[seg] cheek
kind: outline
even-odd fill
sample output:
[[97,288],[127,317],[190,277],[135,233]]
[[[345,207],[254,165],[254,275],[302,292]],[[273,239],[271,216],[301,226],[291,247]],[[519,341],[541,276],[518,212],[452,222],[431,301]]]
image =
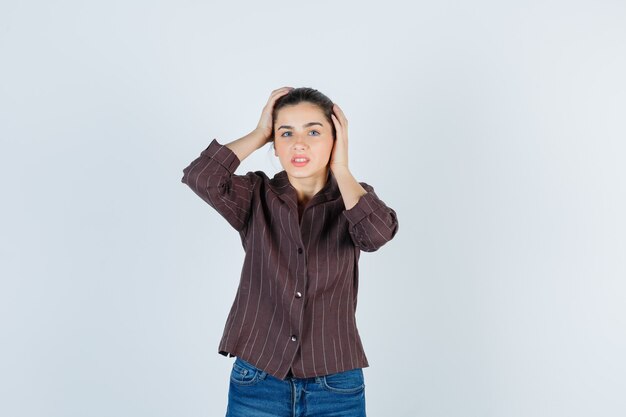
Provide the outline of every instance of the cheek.
[[284,148],[286,147],[279,141],[280,142],[275,141],[274,144],[274,148],[276,152],[278,155],[282,155],[285,151]]
[[330,155],[332,152],[334,144],[334,140],[333,142],[332,140],[326,143],[325,143],[321,149],[321,154],[322,152],[325,156],[326,157],[330,156]]

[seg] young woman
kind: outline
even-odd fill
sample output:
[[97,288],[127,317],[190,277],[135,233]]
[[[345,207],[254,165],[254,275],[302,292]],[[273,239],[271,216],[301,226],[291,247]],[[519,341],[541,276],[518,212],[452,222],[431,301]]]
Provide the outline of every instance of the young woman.
[[[398,229],[396,213],[379,198],[369,184],[356,181],[348,168],[348,123],[341,109],[326,96],[314,89],[283,87],[272,92],[256,128],[247,135],[224,145],[214,139],[184,171],[182,181],[221,215],[239,232],[246,255],[237,292],[225,325],[218,353],[236,357],[231,371],[227,413],[230,417],[281,416],[366,416],[363,368],[369,366],[357,328],[355,317],[358,287],[358,261],[361,251],[373,252],[394,237]],[[273,143],[275,153],[284,169],[270,178],[261,170],[238,175],[234,171],[245,158],[269,142]]]

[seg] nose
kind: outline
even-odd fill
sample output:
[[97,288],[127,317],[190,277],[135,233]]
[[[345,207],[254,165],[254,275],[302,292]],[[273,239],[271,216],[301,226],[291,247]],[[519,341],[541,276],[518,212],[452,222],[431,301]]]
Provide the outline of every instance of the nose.
[[296,139],[293,144],[293,148],[296,149],[303,149],[307,146],[305,141],[303,137],[297,134]]

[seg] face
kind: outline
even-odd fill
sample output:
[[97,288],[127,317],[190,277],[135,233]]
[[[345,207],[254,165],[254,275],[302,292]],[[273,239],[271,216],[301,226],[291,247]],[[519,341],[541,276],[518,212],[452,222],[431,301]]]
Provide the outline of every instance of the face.
[[[295,178],[307,178],[321,176],[324,180],[327,173],[327,167],[334,143],[332,132],[332,128],[326,119],[323,112],[317,105],[307,102],[302,102],[295,105],[286,106],[279,110],[274,122],[275,136],[274,140],[275,152],[288,175]],[[300,162],[299,157],[305,158],[304,162]]]

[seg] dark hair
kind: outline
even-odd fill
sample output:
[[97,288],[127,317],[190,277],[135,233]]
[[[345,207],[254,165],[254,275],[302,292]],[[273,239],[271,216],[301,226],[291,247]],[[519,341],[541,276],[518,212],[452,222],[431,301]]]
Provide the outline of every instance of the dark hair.
[[[279,110],[284,107],[298,104],[302,102],[308,102],[318,106],[323,112],[325,117],[331,126],[333,138],[336,137],[335,127],[331,117],[333,113],[333,106],[334,104],[327,96],[315,89],[306,87],[300,87],[292,90],[285,95],[277,99],[274,105],[272,116],[272,123],[274,124]],[[274,127],[271,141],[273,142],[275,135]]]

